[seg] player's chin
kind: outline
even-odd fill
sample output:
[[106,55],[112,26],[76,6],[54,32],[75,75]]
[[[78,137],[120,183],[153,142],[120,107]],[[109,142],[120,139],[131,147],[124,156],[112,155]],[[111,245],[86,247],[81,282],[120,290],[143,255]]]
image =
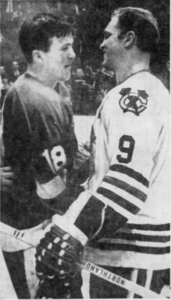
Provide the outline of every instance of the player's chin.
[[65,70],[65,71],[63,75],[64,81],[65,81],[69,80],[71,75],[70,68],[66,69]]
[[102,63],[102,65],[103,67],[108,68],[110,67],[110,62],[105,55]]

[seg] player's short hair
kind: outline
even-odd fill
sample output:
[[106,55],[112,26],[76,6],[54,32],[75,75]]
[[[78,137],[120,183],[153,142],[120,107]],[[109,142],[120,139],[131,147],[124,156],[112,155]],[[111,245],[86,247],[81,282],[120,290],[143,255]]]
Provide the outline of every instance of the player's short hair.
[[142,50],[142,51],[147,53],[151,53],[157,44],[160,38],[160,36],[157,21],[156,19],[150,11],[141,8],[131,7],[125,7],[114,10],[112,17],[117,16],[118,16],[118,27],[119,27],[121,31],[118,37],[118,38],[122,39],[125,34],[130,31],[134,32],[137,38],[137,47]]
[[66,22],[59,20],[59,18],[52,14],[44,13],[36,15],[33,19],[32,19],[24,21],[24,22],[21,26],[19,33],[19,42],[24,55],[28,63],[31,63],[33,58],[32,55],[33,50],[41,50],[45,52],[48,52],[51,44],[51,40],[54,36],[58,38],[67,36],[71,34],[72,34],[72,29],[71,25]]

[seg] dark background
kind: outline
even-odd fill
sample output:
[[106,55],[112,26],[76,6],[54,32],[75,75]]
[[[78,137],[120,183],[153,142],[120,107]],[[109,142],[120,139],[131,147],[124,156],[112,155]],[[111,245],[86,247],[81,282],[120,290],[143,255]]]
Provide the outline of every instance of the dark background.
[[[151,66],[155,72],[159,72],[164,68],[166,63],[169,59],[169,18],[169,0],[156,1],[156,0],[95,0],[55,1],[48,0],[38,1],[32,0],[26,1],[12,0],[12,12],[7,12],[7,7],[9,4],[9,0],[1,0],[1,25],[1,65],[5,65],[6,69],[10,68],[12,61],[17,60],[20,64],[24,63],[24,58],[20,50],[18,43],[18,30],[23,20],[29,16],[30,17],[40,12],[47,11],[60,15],[57,8],[59,1],[65,8],[60,17],[65,18],[72,23],[75,29],[75,49],[77,56],[83,66],[90,64],[94,69],[98,68],[102,61],[102,54],[99,48],[99,46],[103,38],[103,31],[109,20],[114,9],[125,6],[134,6],[149,9],[154,15],[158,21],[161,39],[157,47],[152,55]],[[22,16],[21,18],[14,17],[14,12],[18,10],[18,6],[21,6]],[[74,8],[76,4],[80,14],[75,13]]]

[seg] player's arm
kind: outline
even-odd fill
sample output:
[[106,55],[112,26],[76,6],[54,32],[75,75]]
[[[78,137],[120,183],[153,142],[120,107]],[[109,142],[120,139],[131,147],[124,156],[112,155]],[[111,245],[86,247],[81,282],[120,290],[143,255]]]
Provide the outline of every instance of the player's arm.
[[5,165],[9,165],[12,166],[16,164],[18,160],[22,158],[25,164],[28,160],[28,155],[29,151],[25,151],[24,146],[29,144],[30,138],[30,131],[25,114],[23,107],[15,90],[13,86],[5,100],[3,112],[3,139],[5,151]]
[[[53,220],[57,233],[58,228],[63,231],[63,236],[67,233],[76,241],[84,246],[87,241],[102,233],[105,227],[105,226],[110,229],[113,235],[131,219],[135,215],[142,209],[146,201],[147,197],[149,183],[149,179],[153,165],[151,153],[153,140],[149,137],[151,133],[146,131],[145,126],[143,130],[141,119],[136,115],[131,118],[131,130],[129,124],[130,120],[128,117],[130,113],[128,111],[127,115],[124,113],[124,120],[120,121],[125,125],[118,129],[114,139],[114,129],[116,125],[112,118],[104,125],[108,139],[108,147],[110,148],[111,156],[111,162],[109,168],[98,187],[96,192],[88,191],[81,193],[77,200],[72,204],[66,213],[62,218],[54,217]],[[65,260],[65,250],[63,253],[62,263],[64,266]],[[142,128],[141,135],[139,128]],[[57,256],[60,252],[56,252]],[[60,265],[58,270],[61,270]]]
[[71,275],[76,266],[76,262],[79,262],[80,258],[80,252],[87,241],[102,233],[106,226],[113,234],[123,226],[132,217],[138,212],[145,203],[147,195],[136,187],[132,187],[130,183],[122,181],[117,174],[117,173],[123,177],[129,176],[134,182],[134,175],[137,175],[138,180],[138,184],[143,185],[146,189],[149,182],[145,178],[129,168],[123,165],[117,164],[112,164],[109,170],[103,179],[96,193],[93,194],[88,191],[83,192],[71,206],[64,216],[55,215],[52,219],[53,226],[51,230],[41,242],[37,249],[37,257],[39,258],[38,267],[38,271],[43,274],[45,269],[44,265],[47,266],[51,273],[57,272],[58,276],[64,275],[64,278]]
[[[108,147],[108,152],[110,156],[110,164],[108,170],[97,188],[95,192],[88,190],[82,193],[69,209],[66,214],[66,218],[78,229],[86,236],[88,240],[103,234],[106,228],[111,231],[110,234],[113,235],[141,210],[145,204],[147,197],[149,184],[149,180],[154,163],[153,159],[154,147],[156,137],[151,134],[150,130],[147,131],[144,122],[144,116],[147,124],[151,124],[150,112],[143,112],[138,116],[131,112],[123,113],[121,121],[113,118],[113,113],[110,107],[104,111],[102,116],[105,134],[107,140],[106,147]],[[78,239],[82,236],[80,233]],[[72,235],[71,226],[70,233]]]

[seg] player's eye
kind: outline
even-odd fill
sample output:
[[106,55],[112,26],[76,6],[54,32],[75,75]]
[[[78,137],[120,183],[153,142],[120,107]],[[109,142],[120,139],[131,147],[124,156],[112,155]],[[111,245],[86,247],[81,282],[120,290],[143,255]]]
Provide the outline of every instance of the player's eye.
[[105,32],[104,35],[104,39],[108,39],[111,35],[111,33]]
[[69,48],[69,46],[64,46],[62,49],[62,51],[67,51]]

